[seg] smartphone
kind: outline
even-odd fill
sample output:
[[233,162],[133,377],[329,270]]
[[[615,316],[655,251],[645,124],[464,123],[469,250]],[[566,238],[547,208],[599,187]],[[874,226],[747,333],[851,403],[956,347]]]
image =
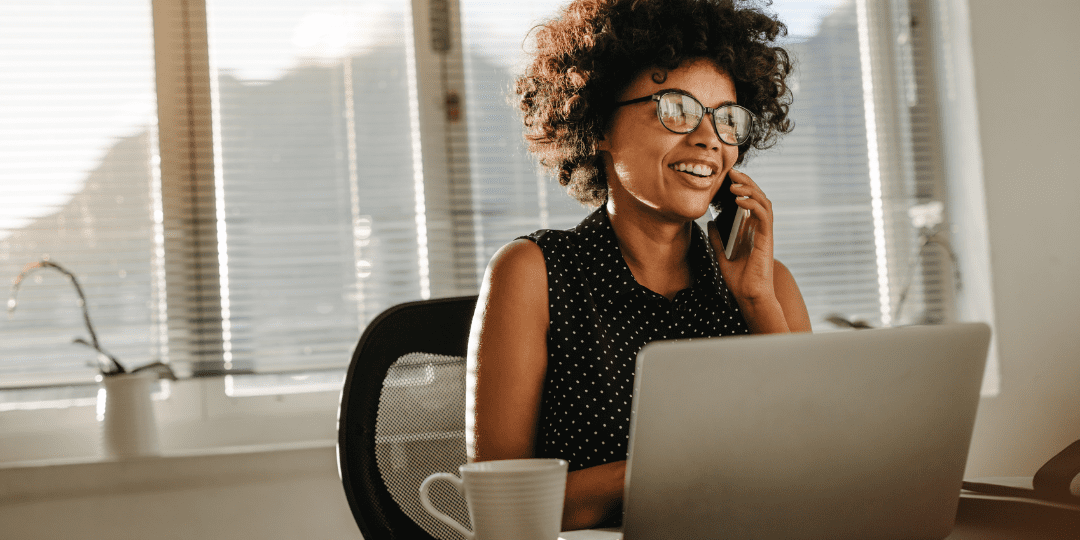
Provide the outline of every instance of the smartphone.
[[710,215],[715,223],[724,247],[724,253],[728,261],[732,259],[733,254],[740,253],[744,249],[743,245],[749,243],[749,210],[738,207],[736,203],[736,195],[730,192],[731,184],[730,174],[723,182],[710,204]]

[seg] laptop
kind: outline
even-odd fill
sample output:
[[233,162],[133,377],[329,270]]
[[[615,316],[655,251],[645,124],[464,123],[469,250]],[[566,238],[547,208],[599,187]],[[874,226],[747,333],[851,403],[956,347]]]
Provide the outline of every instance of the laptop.
[[953,526],[977,407],[991,329],[981,322],[808,334],[763,335],[653,342],[638,353],[624,499],[623,538],[629,540],[733,538],[738,539],[906,540],[946,538]]

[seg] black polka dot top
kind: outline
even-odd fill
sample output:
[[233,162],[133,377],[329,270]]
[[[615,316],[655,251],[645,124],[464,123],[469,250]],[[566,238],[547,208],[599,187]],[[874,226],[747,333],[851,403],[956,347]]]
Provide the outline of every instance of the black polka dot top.
[[636,355],[645,344],[658,339],[722,336],[747,333],[747,326],[727,288],[701,228],[694,224],[689,255],[693,284],[670,300],[638,284],[623,258],[606,210],[602,206],[570,231],[540,230],[527,237],[540,246],[546,261],[549,291],[548,366],[539,419],[535,456],[567,459],[573,471],[627,458],[630,412]]

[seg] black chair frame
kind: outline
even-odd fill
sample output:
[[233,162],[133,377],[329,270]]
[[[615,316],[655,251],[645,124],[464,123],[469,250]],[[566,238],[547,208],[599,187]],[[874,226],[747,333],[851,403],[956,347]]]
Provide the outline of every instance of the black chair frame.
[[477,295],[403,303],[387,309],[369,324],[359,340],[348,369],[341,395],[338,413],[337,459],[339,472],[350,508],[364,538],[369,539],[430,539],[434,538],[406,515],[392,498],[382,479],[376,460],[376,421],[383,382],[389,368],[400,357],[414,352],[464,357],[467,351],[469,330]]

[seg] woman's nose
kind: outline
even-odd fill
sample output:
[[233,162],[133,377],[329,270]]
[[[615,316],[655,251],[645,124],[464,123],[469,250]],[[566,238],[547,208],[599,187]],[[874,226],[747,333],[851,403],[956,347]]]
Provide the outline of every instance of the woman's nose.
[[694,145],[703,148],[716,150],[723,146],[712,123],[713,121],[709,115],[705,115],[701,120],[695,129],[686,136],[690,137]]

